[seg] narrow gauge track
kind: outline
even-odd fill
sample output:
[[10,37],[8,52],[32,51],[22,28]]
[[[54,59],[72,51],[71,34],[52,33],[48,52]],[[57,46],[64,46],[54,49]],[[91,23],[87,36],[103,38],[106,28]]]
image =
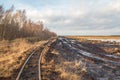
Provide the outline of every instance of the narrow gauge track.
[[38,47],[35,49],[34,50],[31,54],[26,60],[20,70],[17,76],[16,80],[42,80],[41,75],[42,75],[41,72],[41,61],[43,54],[47,52],[49,48],[47,48],[51,46],[50,45],[56,40],[54,39],[50,39],[49,41],[40,45],[40,47]]
[[[37,59],[37,58],[41,55],[37,53],[39,53],[38,50],[39,49],[37,49],[33,51],[31,55],[27,58],[20,71],[18,74],[17,78],[15,79],[18,80],[23,80],[27,79],[28,80],[30,79],[32,80],[33,78],[32,75],[36,75],[36,78],[33,80],[38,80],[36,79],[37,77],[36,73],[38,72],[34,72],[37,70],[35,70],[37,66],[36,63],[38,62]],[[32,78],[31,78],[31,77],[32,77]]]
[[17,80],[38,80],[38,61],[40,54],[42,50],[42,47],[38,48],[36,48],[26,60],[21,68],[21,70],[20,70],[16,79]]

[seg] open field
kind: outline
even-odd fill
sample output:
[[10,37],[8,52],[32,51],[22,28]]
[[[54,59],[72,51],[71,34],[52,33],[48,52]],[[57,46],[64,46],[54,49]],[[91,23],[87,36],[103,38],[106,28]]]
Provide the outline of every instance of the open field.
[[[29,61],[27,66],[26,64],[25,70],[27,70],[28,71],[23,73],[21,77],[25,78],[20,80],[28,79],[31,80],[41,76],[41,79],[37,79],[40,80],[86,80],[120,80],[120,42],[110,41],[92,40],[88,40],[83,38],[67,37],[58,37],[48,41],[44,46],[35,53],[35,57],[30,58],[30,63]],[[2,71],[0,74],[3,77],[10,77],[5,80],[15,80],[15,71],[17,74],[17,72],[20,68],[20,67],[26,59],[27,56],[31,54],[30,51],[32,51],[36,49],[34,47],[40,46],[40,44],[45,42],[46,41],[35,42],[37,43],[32,43],[28,41],[24,40],[14,40],[16,41],[10,42],[5,41],[4,44],[13,46],[11,47],[6,47],[1,46],[1,50],[5,51],[4,53],[6,52],[6,54],[5,54],[1,53],[0,62],[1,65],[2,63],[1,70]],[[38,64],[41,66],[39,70],[40,72],[41,70],[41,75],[38,76],[38,68],[36,68],[36,65]],[[40,63],[38,63],[38,60],[39,56],[38,56],[41,52],[42,54]],[[27,49],[31,50],[29,51],[23,51]],[[1,45],[3,45],[3,42],[1,42]],[[10,52],[12,53],[7,53]],[[33,73],[36,72],[35,74]],[[13,75],[14,73],[14,77]]]
[[120,42],[120,36],[65,36],[68,38],[72,38],[78,40],[92,40],[101,41],[105,41],[116,42]]
[[80,39],[78,38],[90,39],[120,39],[120,36],[67,36],[65,37],[71,38],[75,38]]
[[[120,36],[67,36],[67,38],[74,39],[80,42],[88,44],[87,43],[90,43],[88,45],[90,46],[90,44],[93,44],[97,46],[98,47],[99,47],[105,51],[110,54],[112,54],[116,53],[116,55],[119,55],[119,51],[120,47],[119,49],[120,45]],[[117,52],[118,50],[118,54]]]
[[0,0],[0,80],[120,80],[120,22],[119,24],[120,18],[120,0]]

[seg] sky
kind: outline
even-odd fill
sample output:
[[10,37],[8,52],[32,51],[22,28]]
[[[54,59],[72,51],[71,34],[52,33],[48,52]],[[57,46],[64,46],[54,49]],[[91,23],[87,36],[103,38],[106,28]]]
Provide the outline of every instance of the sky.
[[1,3],[4,7],[6,9],[11,7],[13,4],[16,10],[21,9],[21,10],[25,9],[27,17],[31,19],[36,22],[40,20],[41,21],[43,21],[45,27],[49,28],[52,32],[53,31],[59,35],[120,35],[120,0],[0,0],[0,5]]

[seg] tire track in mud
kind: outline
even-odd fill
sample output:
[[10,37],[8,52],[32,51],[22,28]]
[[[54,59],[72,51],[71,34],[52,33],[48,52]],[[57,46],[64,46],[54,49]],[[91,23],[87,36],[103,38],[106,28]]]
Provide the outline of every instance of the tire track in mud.
[[[95,46],[94,44],[94,46],[91,44],[90,44],[87,46],[86,46],[82,44],[84,43],[80,42],[75,41],[77,40],[72,40],[62,37],[61,36],[58,40],[58,43],[61,43],[63,49],[66,49],[68,51],[73,52],[77,54],[79,54],[77,55],[81,57],[79,58],[84,58],[87,65],[86,64],[87,70],[86,77],[90,76],[88,77],[91,79],[88,79],[84,77],[85,79],[86,80],[86,79],[89,80],[120,80],[120,57],[118,56],[111,55],[107,54],[101,49],[100,48]],[[92,50],[90,47],[87,47],[90,46],[94,47],[93,48]],[[98,49],[96,50],[94,52],[94,49]],[[99,52],[96,51],[98,50]]]
[[[103,50],[97,46],[91,44],[90,43],[88,47],[88,45],[81,42],[75,41],[77,40],[68,39],[64,37],[58,37],[57,40],[52,43],[48,46],[46,46],[46,50],[44,51],[43,56],[41,62],[41,72],[42,80],[77,80],[120,80],[120,60],[119,56],[111,55],[108,54]],[[70,75],[69,76],[65,77],[66,75]],[[92,46],[92,48],[89,47]],[[94,50],[95,49],[97,50]]]

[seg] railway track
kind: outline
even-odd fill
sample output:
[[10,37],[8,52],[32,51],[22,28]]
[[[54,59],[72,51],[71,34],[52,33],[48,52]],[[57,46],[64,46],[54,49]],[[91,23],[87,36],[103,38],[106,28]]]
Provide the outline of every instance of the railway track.
[[51,40],[50,40],[47,42],[42,44],[38,47],[35,49],[34,50],[31,54],[26,60],[20,70],[16,78],[16,80],[42,80],[41,75],[42,75],[41,70],[41,61],[43,54],[47,52],[48,51],[50,46],[54,41],[52,38]]

